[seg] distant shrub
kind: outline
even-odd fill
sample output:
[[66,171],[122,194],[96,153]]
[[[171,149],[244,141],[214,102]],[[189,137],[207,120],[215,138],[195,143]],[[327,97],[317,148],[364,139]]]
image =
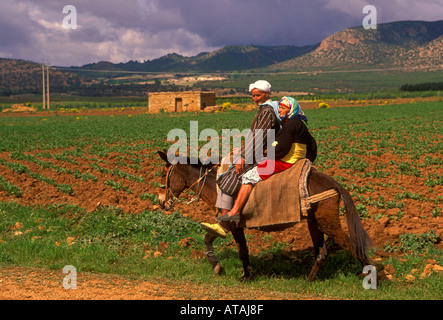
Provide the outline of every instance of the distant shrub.
[[222,110],[229,110],[231,108],[231,104],[230,102],[226,102],[222,104]]
[[406,91],[410,92],[415,91],[434,91],[443,90],[443,82],[426,82],[428,83],[410,84],[406,84],[401,86],[400,89],[402,91]]
[[325,109],[329,108],[329,105],[327,103],[323,102],[321,102],[318,106],[319,109]]

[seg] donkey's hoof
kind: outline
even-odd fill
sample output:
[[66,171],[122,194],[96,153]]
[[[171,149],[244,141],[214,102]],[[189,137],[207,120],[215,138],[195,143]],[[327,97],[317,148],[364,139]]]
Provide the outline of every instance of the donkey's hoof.
[[316,277],[314,276],[308,276],[306,280],[307,283],[310,283],[314,281]]
[[213,269],[214,273],[214,274],[219,275],[221,274],[223,269],[220,263],[217,263],[214,267]]
[[253,280],[253,276],[251,275],[244,275],[238,279],[238,281],[243,282],[248,282]]

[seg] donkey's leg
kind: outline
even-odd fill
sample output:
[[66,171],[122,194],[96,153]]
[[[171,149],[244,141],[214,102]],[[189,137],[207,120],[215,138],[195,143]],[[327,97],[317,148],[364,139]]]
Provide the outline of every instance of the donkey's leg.
[[351,247],[349,236],[343,229],[340,222],[339,207],[339,203],[340,199],[338,195],[330,198],[319,202],[317,208],[315,215],[316,220],[318,228],[344,249],[350,251]]
[[[313,205],[313,209],[315,214],[315,220],[318,229],[329,237],[344,249],[351,252],[351,245],[349,235],[348,233],[344,231],[340,222],[340,195],[335,195],[335,196],[318,202]],[[336,188],[334,180],[330,177],[317,171],[313,171],[310,176],[309,181],[309,193],[313,195],[320,193],[327,190]]]
[[325,243],[324,239],[324,235],[318,228],[316,224],[315,218],[313,213],[310,213],[308,219],[308,226],[311,237],[313,242],[316,259],[314,265],[309,274],[307,280],[309,282],[313,281],[316,277],[325,260],[326,260],[327,252]]
[[240,279],[238,280],[243,281],[248,281],[252,279],[252,269],[250,263],[249,257],[249,253],[245,236],[243,228],[233,227],[232,226],[231,231],[237,244],[240,259],[241,259],[243,265],[244,273]]
[[215,255],[214,252],[213,242],[218,236],[212,233],[208,232],[205,236],[204,241],[206,246],[206,250],[205,254],[208,260],[212,267],[215,274],[220,274],[222,270],[222,267],[219,260],[218,259]]

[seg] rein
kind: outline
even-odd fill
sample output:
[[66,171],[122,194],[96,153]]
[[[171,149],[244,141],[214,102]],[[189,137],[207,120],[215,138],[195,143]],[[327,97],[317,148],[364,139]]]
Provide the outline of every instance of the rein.
[[[200,170],[199,179],[198,179],[182,192],[186,192],[190,190],[191,190],[194,185],[197,184],[197,197],[188,202],[184,203],[188,205],[195,202],[198,202],[206,181],[206,178],[211,171],[219,165],[215,164],[210,170],[206,169],[205,173],[202,176],[202,168],[200,168]],[[166,176],[166,185],[165,189],[166,191],[165,198],[165,202],[170,203],[168,204],[172,206],[177,200],[177,202],[181,202],[181,200],[175,196],[170,188],[170,179],[171,177],[176,164],[173,164],[168,170]],[[169,199],[168,198],[169,192],[173,198]],[[200,182],[203,180],[201,187],[200,186]]]

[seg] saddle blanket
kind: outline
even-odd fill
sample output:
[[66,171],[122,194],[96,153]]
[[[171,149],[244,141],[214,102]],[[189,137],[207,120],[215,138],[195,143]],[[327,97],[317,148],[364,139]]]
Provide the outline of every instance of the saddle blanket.
[[279,230],[295,224],[301,220],[302,215],[306,214],[310,204],[305,200],[309,197],[307,185],[307,181],[311,170],[312,164],[308,159],[302,159],[297,162],[290,168],[282,172],[273,175],[269,178],[256,184],[252,191],[246,204],[242,212],[242,219],[241,226],[248,228],[259,228],[263,230]]

